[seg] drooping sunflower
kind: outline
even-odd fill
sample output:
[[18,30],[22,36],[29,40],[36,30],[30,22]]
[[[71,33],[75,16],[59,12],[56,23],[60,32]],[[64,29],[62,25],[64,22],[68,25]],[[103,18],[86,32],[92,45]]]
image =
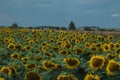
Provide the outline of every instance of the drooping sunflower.
[[48,70],[55,69],[57,67],[56,64],[50,61],[43,61],[42,64],[44,69]]
[[104,65],[105,60],[103,56],[97,55],[93,55],[95,56],[92,56],[89,62],[90,68],[94,70],[96,70],[102,68]]
[[120,63],[117,62],[113,60],[110,60],[108,63],[107,67],[106,68],[107,74],[110,75],[115,75],[115,72],[119,70],[120,70]]
[[18,60],[20,58],[20,54],[18,53],[14,53],[9,56],[14,60]]
[[70,69],[72,69],[78,67],[78,66],[80,63],[80,61],[76,58],[64,58],[64,62],[66,63],[66,67]]
[[98,75],[88,74],[87,74],[84,79],[85,80],[100,80],[100,77]]
[[13,50],[15,49],[15,44],[13,43],[9,43],[8,45],[8,49]]
[[42,80],[42,76],[41,76],[36,72],[28,72],[25,76],[25,80]]
[[10,68],[5,66],[3,66],[0,71],[0,72],[5,73],[6,73],[10,76],[12,72]]

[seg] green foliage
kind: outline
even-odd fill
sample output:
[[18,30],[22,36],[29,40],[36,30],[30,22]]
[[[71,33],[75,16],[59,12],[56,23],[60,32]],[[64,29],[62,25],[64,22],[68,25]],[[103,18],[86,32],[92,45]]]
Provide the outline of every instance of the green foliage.
[[70,30],[76,30],[76,29],[75,25],[73,21],[71,21],[68,28]]

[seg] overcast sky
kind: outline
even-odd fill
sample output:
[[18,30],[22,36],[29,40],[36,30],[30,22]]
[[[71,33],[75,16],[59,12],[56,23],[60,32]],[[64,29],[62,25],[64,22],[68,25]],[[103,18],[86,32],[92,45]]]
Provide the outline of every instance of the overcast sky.
[[9,26],[13,24],[14,23],[16,23],[21,26],[35,26],[48,25],[59,26],[63,26],[67,27],[68,26],[70,21],[72,21],[75,23],[76,27],[85,26],[89,26],[108,27],[120,27],[120,0],[0,0],[0,25],[7,25]]

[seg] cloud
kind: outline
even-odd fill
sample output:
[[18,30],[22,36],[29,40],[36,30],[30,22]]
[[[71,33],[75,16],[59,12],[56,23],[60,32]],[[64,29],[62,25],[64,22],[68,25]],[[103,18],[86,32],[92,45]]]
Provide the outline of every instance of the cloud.
[[110,16],[115,17],[120,17],[120,13],[114,13]]

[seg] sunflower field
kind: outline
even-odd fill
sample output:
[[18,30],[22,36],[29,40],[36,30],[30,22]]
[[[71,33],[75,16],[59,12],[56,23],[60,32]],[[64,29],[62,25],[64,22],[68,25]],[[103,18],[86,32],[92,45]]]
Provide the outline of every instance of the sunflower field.
[[90,34],[86,32],[82,33],[80,32],[66,31],[60,30],[58,31],[54,30],[50,30],[30,29],[21,29],[13,28],[15,29],[7,28],[0,28],[0,80],[120,80],[120,35],[106,35],[94,34]]

